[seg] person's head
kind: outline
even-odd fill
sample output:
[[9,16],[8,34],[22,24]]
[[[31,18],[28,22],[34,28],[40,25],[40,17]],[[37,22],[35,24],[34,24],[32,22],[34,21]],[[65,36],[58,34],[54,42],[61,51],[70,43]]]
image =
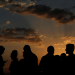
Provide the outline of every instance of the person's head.
[[1,56],[4,52],[5,48],[2,46],[0,46],[0,54]]
[[67,44],[66,47],[66,53],[69,54],[73,54],[74,48],[74,44]]
[[66,54],[64,53],[61,54],[61,59],[65,59],[66,58]]
[[16,59],[18,54],[17,51],[18,50],[13,50],[10,56],[12,60]]
[[50,46],[47,48],[47,52],[52,55],[54,54],[54,47],[52,46]]
[[29,45],[25,45],[23,48],[24,52],[29,53],[31,52],[31,49]]

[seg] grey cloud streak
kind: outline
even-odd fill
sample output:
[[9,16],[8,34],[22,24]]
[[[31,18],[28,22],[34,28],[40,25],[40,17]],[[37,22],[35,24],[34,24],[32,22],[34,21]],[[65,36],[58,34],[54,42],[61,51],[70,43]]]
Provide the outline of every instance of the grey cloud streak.
[[28,8],[18,5],[20,6],[16,5],[12,5],[12,7],[11,11],[14,12],[15,12],[22,15],[35,15],[42,18],[49,19],[53,19],[58,22],[64,24],[72,22],[75,20],[75,15],[71,12],[67,10],[63,9],[56,8],[52,10],[53,9],[48,6],[44,5],[38,5],[32,6],[26,7]]
[[1,29],[0,32],[0,42],[25,42],[37,44],[35,43],[41,43],[43,41],[40,37],[42,36],[40,35],[33,29],[19,28],[12,28],[10,29]]
[[[11,8],[11,5],[17,3],[15,4],[28,6],[31,5],[35,5],[32,3],[36,3],[34,2],[38,1],[40,0],[0,0],[0,7],[4,7],[5,6],[6,8],[9,4]],[[26,4],[27,4],[28,5],[26,5]]]

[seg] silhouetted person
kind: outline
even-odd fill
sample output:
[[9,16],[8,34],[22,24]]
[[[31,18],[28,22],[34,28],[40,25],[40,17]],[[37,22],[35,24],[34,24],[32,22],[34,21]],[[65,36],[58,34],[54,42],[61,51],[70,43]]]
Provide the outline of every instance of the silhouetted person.
[[2,55],[4,52],[5,48],[2,46],[0,46],[0,75],[4,75],[3,70],[3,68],[4,64],[8,61],[3,61]]
[[13,50],[10,56],[12,60],[11,64],[10,65],[9,70],[11,71],[10,74],[11,75],[18,75],[18,64],[17,53],[18,55],[17,50]]
[[54,47],[53,46],[49,46],[47,49],[47,51],[48,53],[44,56],[42,58],[39,65],[41,73],[43,74],[41,75],[48,75],[52,74],[53,75],[54,69],[54,62],[55,64],[54,59]]
[[61,57],[61,73],[64,74],[66,73],[66,54],[64,53],[62,53],[60,57]]
[[54,66],[55,66],[54,70],[54,74],[59,75],[61,74],[61,68],[60,70],[61,66],[61,57],[59,55],[55,55],[55,62]]
[[61,60],[64,61],[66,60],[66,55],[67,54],[63,53],[61,55]]
[[68,75],[68,74],[72,75],[75,74],[74,70],[75,71],[74,67],[75,69],[75,55],[73,54],[74,50],[74,44],[67,44],[66,47],[66,52],[68,55],[66,61],[67,59],[66,66],[67,70],[66,68],[66,74]]
[[32,53],[29,45],[25,45],[23,49],[24,50],[23,55],[24,59],[21,59],[19,62],[20,67],[19,70],[21,75],[26,75],[24,74],[29,75],[37,75],[38,73],[38,60],[37,56],[33,53]]

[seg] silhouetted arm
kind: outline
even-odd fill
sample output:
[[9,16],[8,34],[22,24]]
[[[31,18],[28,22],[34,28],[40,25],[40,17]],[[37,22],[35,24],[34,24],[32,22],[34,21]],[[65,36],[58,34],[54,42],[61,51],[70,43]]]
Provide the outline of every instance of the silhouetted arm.
[[0,66],[4,67],[2,66],[4,66],[4,62],[2,56],[0,58]]
[[9,68],[10,71],[12,71],[13,66],[12,65],[12,61]]

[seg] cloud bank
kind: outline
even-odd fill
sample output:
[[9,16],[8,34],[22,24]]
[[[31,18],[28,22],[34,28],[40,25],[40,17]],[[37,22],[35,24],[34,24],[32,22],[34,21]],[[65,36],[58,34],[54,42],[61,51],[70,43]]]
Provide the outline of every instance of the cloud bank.
[[64,24],[72,22],[75,20],[75,15],[71,12],[66,9],[67,10],[63,9],[56,8],[52,10],[53,9],[48,6],[44,5],[38,5],[32,6],[34,5],[27,7],[23,7],[19,5],[20,6],[16,5],[13,5],[11,11],[14,12],[15,12],[22,15],[36,15],[38,17],[48,19],[53,19],[58,22]]
[[43,41],[40,37],[42,36],[38,34],[39,33],[34,30],[35,29],[28,28],[30,29],[22,28],[12,28],[10,29],[0,29],[0,42],[24,42],[38,44],[36,43],[41,43]]
[[69,37],[66,36],[64,37],[59,38],[64,41],[61,43],[59,43],[53,44],[57,46],[58,45],[62,45],[69,44],[70,43],[75,44],[75,37],[71,37],[73,36]]
[[[35,5],[35,3],[36,1],[40,1],[41,0],[0,0],[0,7],[4,7],[5,6],[10,5],[11,9],[9,10],[12,11],[22,15],[36,15],[38,17],[47,19],[51,19],[63,24],[69,23],[74,21],[75,20],[75,16],[74,13],[73,13],[70,11],[68,10],[73,9],[75,8],[75,6],[71,7],[73,8],[66,9],[56,8],[52,10],[52,8],[48,6],[44,5]],[[7,11],[9,8],[6,7]],[[36,6],[33,6],[34,5]]]
[[11,8],[12,3],[13,4],[15,4],[27,7],[28,6],[35,5],[35,2],[38,0],[0,0],[0,7],[5,7],[3,6],[7,7],[9,4]]

